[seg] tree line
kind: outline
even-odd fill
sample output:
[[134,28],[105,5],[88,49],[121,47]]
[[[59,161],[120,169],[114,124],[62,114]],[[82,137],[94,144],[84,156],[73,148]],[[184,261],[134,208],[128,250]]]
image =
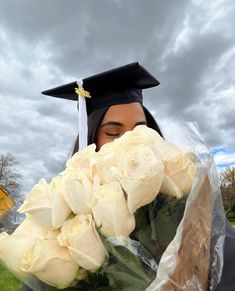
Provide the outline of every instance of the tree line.
[[230,220],[235,221],[235,167],[226,167],[220,174],[220,186],[224,207],[226,216],[230,219]]

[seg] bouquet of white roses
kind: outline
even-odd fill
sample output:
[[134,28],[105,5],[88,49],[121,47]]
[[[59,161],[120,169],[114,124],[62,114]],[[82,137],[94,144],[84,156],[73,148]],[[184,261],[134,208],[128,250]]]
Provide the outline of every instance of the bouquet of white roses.
[[[196,283],[204,288],[208,285],[212,255],[210,248],[213,224],[212,207],[214,203],[213,189],[211,178],[213,173],[196,153],[182,151],[176,146],[165,141],[153,130],[144,126],[138,126],[133,131],[125,133],[122,137],[111,143],[106,144],[97,152],[94,144],[73,156],[67,163],[65,170],[48,183],[43,178],[34,186],[19,211],[26,214],[26,218],[11,235],[3,231],[0,235],[0,259],[4,265],[35,290],[52,290],[56,288],[70,290],[146,290],[177,290],[186,286],[190,291]],[[40,284],[38,279],[46,284]],[[184,270],[187,263],[188,270]]]

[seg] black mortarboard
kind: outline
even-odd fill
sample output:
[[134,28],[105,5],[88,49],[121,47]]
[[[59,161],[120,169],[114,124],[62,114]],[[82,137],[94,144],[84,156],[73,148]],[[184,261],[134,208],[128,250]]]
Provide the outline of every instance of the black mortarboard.
[[[129,64],[82,79],[83,81],[83,88],[91,94],[91,98],[86,98],[87,111],[88,115],[95,110],[113,105],[133,102],[137,101],[142,103],[143,99],[142,94],[142,89],[158,86],[159,84],[158,80],[153,76],[143,67],[137,62]],[[78,96],[74,89],[78,86],[76,81],[49,90],[43,91],[42,94],[65,99],[77,101],[78,100]]]
[[[79,140],[82,145],[82,149],[87,144],[85,140],[87,136],[87,128],[84,131],[84,127],[87,127],[87,118],[86,114],[88,115],[96,110],[118,104],[122,104],[134,102],[138,102],[143,103],[142,89],[149,88],[160,85],[159,81],[137,62],[109,70],[71,83],[70,83],[51,89],[42,92],[42,94],[65,99],[77,101],[79,100]],[[88,98],[82,98],[88,96]],[[80,141],[84,140],[84,142]]]

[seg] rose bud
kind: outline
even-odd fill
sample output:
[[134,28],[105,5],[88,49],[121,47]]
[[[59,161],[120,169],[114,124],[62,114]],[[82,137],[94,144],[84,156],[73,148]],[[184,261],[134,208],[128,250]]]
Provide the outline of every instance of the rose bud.
[[41,239],[36,242],[25,254],[22,260],[21,267],[22,270],[35,276],[42,281],[50,285],[60,289],[69,287],[75,280],[79,271],[79,267],[73,259],[70,254],[67,248],[60,246],[57,240],[45,240]]
[[69,249],[70,253],[74,259],[81,267],[85,269],[93,272],[100,268],[103,263],[104,263],[107,253],[105,248],[95,228],[95,225],[91,215],[78,215],[73,218],[66,221],[63,225],[61,229],[61,233],[58,237],[59,245],[65,246]]
[[98,187],[94,192],[94,197],[92,207],[93,214],[96,224],[99,228],[102,234],[108,237],[114,236],[115,237],[121,236],[128,237],[130,233],[134,230],[135,226],[135,220],[134,215],[130,213],[127,204],[123,191],[119,182],[113,182],[113,183],[102,185]]

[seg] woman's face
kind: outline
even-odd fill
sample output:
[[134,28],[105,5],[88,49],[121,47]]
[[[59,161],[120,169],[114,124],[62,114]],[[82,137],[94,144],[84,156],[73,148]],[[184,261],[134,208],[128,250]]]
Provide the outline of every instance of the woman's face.
[[124,134],[127,131],[133,130],[135,126],[145,124],[143,125],[147,125],[146,118],[142,106],[137,102],[132,102],[134,103],[115,105],[111,106],[107,111],[99,127],[97,134],[97,141],[96,143],[98,151],[101,146],[106,143],[110,142]]

